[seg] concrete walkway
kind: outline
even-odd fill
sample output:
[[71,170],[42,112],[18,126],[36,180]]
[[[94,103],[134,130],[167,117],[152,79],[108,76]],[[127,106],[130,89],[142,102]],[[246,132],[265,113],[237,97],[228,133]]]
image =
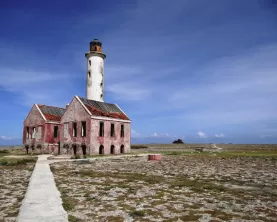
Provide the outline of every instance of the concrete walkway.
[[57,190],[52,172],[50,170],[49,164],[46,158],[51,155],[39,155],[38,159],[30,180],[29,185],[20,209],[18,217],[16,221],[21,222],[64,222],[68,221],[68,217],[67,212],[63,209],[62,202],[59,191]]
[[23,201],[20,208],[19,214],[16,221],[21,222],[68,222],[68,217],[67,212],[63,209],[62,202],[59,191],[57,190],[52,172],[51,172],[49,164],[57,162],[61,162],[84,161],[92,161],[110,159],[122,159],[135,156],[140,157],[146,157],[151,153],[146,153],[144,154],[135,154],[127,155],[95,157],[91,158],[83,159],[62,159],[58,157],[55,158],[57,159],[47,160],[47,158],[53,155],[39,155],[34,170],[30,179],[29,185]]

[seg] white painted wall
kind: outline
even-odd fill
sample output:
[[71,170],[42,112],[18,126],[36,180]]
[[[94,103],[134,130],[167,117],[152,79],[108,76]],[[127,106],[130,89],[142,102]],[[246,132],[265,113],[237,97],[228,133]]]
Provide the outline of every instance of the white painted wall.
[[[87,86],[87,99],[99,101],[104,102],[104,58],[102,54],[96,53],[90,53],[86,55],[87,59]],[[90,71],[90,76],[89,74]],[[102,82],[102,87],[101,85]]]

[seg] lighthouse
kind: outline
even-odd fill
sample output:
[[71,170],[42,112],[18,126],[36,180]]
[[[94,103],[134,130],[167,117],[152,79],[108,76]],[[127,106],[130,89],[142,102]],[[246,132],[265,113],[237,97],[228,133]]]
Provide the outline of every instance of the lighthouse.
[[106,56],[102,51],[102,44],[98,39],[94,39],[94,40],[90,42],[90,51],[85,54],[85,55],[87,59],[87,78],[86,85],[87,83],[86,94],[86,98],[90,100],[101,101],[99,102],[104,102],[104,60]]

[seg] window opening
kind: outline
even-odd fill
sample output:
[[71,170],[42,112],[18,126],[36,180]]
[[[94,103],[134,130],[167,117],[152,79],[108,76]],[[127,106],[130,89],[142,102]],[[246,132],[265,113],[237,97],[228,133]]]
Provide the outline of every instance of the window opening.
[[57,138],[58,136],[58,126],[54,126],[54,138]]
[[124,137],[124,125],[121,125],[120,136],[123,137]]
[[73,137],[77,137],[77,123],[75,122],[73,122]]
[[100,122],[99,136],[102,137],[104,136],[104,122]]
[[86,123],[84,120],[82,123],[82,132],[81,130],[82,137],[86,137]]
[[110,136],[113,137],[114,137],[115,131],[113,122],[111,125],[111,129]]

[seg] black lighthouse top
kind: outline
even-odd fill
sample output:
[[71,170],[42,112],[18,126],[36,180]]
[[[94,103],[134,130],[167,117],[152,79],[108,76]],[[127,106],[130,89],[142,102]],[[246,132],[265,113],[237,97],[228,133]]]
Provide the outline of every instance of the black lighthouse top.
[[90,48],[89,52],[84,55],[86,56],[91,55],[91,54],[103,56],[101,57],[106,58],[106,56],[102,51],[102,44],[98,39],[94,39],[94,40],[90,42]]
[[100,46],[101,48],[102,44],[98,39],[94,39],[94,40],[90,42],[90,45],[95,46]]
[[94,39],[94,40],[90,42],[90,51],[93,52],[102,52],[102,44],[98,39]]

